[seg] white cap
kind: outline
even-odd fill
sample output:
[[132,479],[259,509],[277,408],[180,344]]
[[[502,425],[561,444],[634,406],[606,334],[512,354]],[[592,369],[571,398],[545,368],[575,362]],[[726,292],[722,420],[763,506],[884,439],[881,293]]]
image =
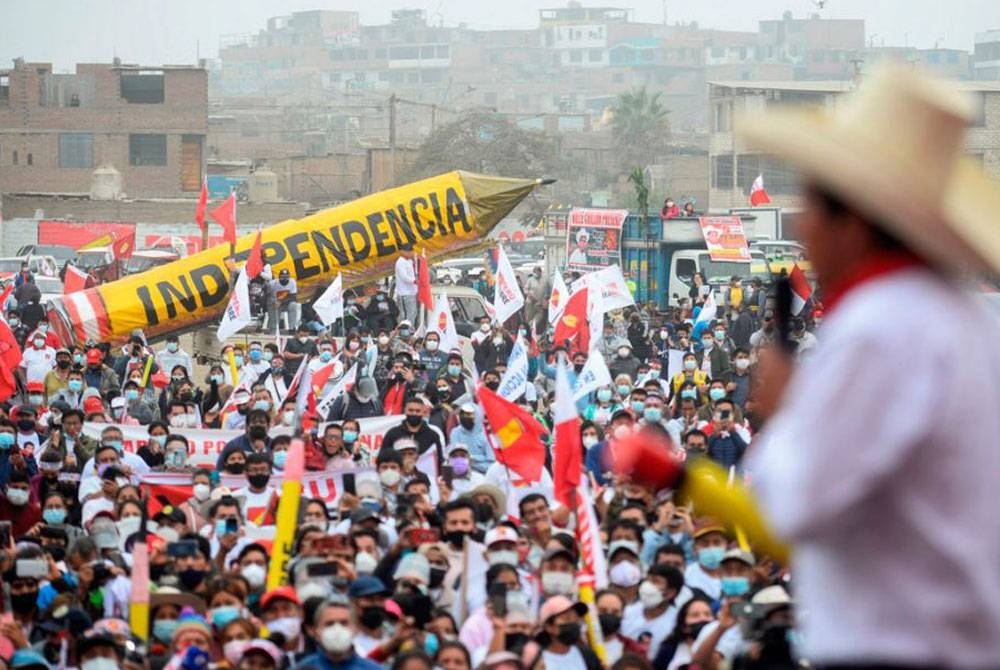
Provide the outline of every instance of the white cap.
[[516,543],[519,537],[516,531],[509,527],[504,525],[500,525],[487,532],[485,536],[485,545],[488,547],[496,543],[503,542],[511,542]]

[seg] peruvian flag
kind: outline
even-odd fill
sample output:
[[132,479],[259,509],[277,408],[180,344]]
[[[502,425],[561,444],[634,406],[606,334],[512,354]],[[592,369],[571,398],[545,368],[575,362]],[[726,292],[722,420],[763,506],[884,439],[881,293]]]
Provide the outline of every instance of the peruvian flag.
[[130,233],[120,236],[116,236],[110,245],[113,256],[116,260],[122,260],[130,258],[134,249],[136,236],[134,228]]
[[418,292],[418,302],[428,310],[434,310],[434,303],[431,290],[431,284],[429,272],[429,267],[426,256],[426,251],[420,256],[415,259],[418,266],[417,278]]
[[562,313],[555,325],[553,339],[556,344],[563,345],[568,339],[570,342],[570,354],[579,351],[589,353],[590,334],[588,320],[588,290],[585,285],[570,296]]
[[753,207],[772,203],[765,188],[764,187],[762,174],[759,174],[752,184],[750,192],[750,203]]
[[264,263],[262,253],[262,231],[258,230],[257,234],[245,266],[248,277],[251,280],[255,279],[264,269]]
[[22,361],[22,353],[17,341],[11,330],[5,321],[0,318],[0,401],[7,401],[16,393],[15,374]]
[[237,236],[236,231],[236,200],[235,193],[231,193],[229,197],[220,205],[208,213],[224,230],[224,239],[232,245],[235,245]]
[[89,277],[87,273],[71,264],[66,266],[66,272],[64,282],[64,294],[67,294],[86,289],[86,284]]
[[550,325],[556,323],[566,306],[569,296],[569,291],[560,272],[556,272],[553,277],[552,286],[548,308],[548,316]]
[[797,315],[801,312],[812,295],[812,291],[804,273],[796,263],[789,275],[789,281],[792,293],[792,298],[791,311],[793,315]]
[[206,229],[205,224],[205,218],[208,196],[207,177],[203,180],[197,206],[195,216],[196,221],[204,233]]
[[560,361],[556,372],[555,397],[553,412],[553,421],[555,428],[555,446],[553,454],[553,470],[554,492],[557,501],[572,510],[575,503],[573,494],[580,485],[583,465],[579,417],[573,400],[572,393],[564,361]]

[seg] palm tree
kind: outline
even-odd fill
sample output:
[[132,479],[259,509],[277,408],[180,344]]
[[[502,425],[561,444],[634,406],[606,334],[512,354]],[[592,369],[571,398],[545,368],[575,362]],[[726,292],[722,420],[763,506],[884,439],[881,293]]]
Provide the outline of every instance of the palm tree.
[[623,166],[628,169],[638,166],[644,168],[653,162],[656,157],[667,144],[669,137],[668,113],[660,99],[661,93],[650,94],[645,87],[632,91],[628,91],[620,94],[612,120],[612,130],[614,134]]
[[650,251],[652,233],[649,220],[649,189],[646,183],[644,167],[635,167],[629,175],[628,180],[634,187],[636,198],[636,204],[639,214],[639,225],[641,233],[645,240],[646,252],[645,274],[642,291],[645,291],[647,300],[649,295],[649,269],[651,264]]

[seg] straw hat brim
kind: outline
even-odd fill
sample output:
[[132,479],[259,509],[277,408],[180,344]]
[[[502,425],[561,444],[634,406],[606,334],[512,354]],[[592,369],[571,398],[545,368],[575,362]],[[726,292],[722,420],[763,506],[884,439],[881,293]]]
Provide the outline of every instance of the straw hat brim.
[[919,161],[910,160],[912,152],[873,141],[872,137],[833,123],[829,114],[801,110],[776,110],[740,117],[737,134],[752,148],[777,155],[799,171],[806,179],[829,190],[931,262],[950,273],[1000,271],[1000,226],[995,222],[1000,210],[1000,186],[966,157],[957,158],[941,197],[935,197],[919,186],[925,182]]

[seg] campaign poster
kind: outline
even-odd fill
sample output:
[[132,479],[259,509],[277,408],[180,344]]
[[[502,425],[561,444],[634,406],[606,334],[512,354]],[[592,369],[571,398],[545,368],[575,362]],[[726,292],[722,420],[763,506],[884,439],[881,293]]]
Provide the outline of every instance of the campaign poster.
[[599,270],[620,263],[621,253],[621,229],[629,210],[585,208],[573,208],[570,213],[567,225],[567,269],[586,272]]
[[750,253],[742,222],[738,216],[720,216],[718,217],[703,217],[699,219],[702,233],[704,238],[712,261],[744,262],[749,263],[751,259]]

